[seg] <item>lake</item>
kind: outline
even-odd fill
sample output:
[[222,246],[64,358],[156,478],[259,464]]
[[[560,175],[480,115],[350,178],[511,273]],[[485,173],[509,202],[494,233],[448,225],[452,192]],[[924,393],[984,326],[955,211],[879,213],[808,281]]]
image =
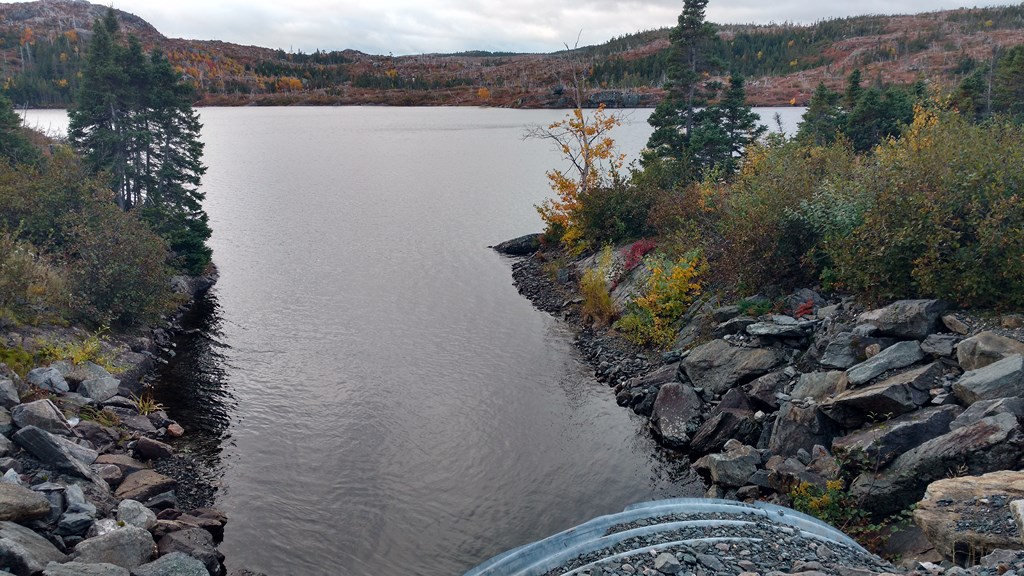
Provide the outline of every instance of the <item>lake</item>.
[[[220,281],[189,319],[199,331],[181,342],[176,358],[161,372],[158,397],[190,432],[186,447],[213,469],[221,485],[216,504],[230,516],[222,549],[231,570],[243,566],[273,575],[459,574],[493,555],[644,499],[701,494],[702,489],[685,464],[660,451],[636,416],[615,404],[613,392],[593,379],[573,348],[571,332],[557,320],[536,310],[512,286],[509,260],[486,247],[542,227],[534,206],[549,195],[545,171],[560,164],[548,142],[521,139],[526,125],[551,124],[565,112],[464,108],[299,108],[202,108],[207,173],[203,181]],[[633,159],[648,138],[647,110],[635,110],[612,136]],[[29,122],[58,133],[67,125],[62,112],[29,111]],[[790,131],[803,109],[779,109]]]

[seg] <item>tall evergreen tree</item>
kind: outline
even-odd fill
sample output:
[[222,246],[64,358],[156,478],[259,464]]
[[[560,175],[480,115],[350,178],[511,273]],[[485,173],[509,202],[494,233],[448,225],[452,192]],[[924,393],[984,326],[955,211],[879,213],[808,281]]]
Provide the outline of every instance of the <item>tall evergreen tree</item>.
[[801,142],[816,145],[827,145],[832,143],[841,131],[845,120],[842,112],[839,107],[840,94],[831,90],[823,83],[819,83],[804,114],[796,136]]
[[1018,45],[1008,51],[1001,57],[996,65],[993,81],[993,106],[996,111],[1005,113],[1024,118],[1024,45]]
[[[666,97],[657,107],[648,121],[655,129],[648,141],[642,161],[645,166],[665,160],[684,164],[689,155],[689,145],[694,126],[698,123],[697,112],[707,101],[707,95],[702,84],[702,74],[712,71],[714,62],[710,58],[712,52],[709,48],[716,39],[713,27],[705,22],[705,10],[708,0],[684,0],[684,6],[677,25],[670,33],[671,46]],[[675,172],[685,171],[687,166],[677,166]]]
[[157,51],[147,56],[137,38],[129,36],[125,45],[120,42],[120,32],[114,11],[110,9],[103,20],[95,23],[82,83],[75,105],[70,114],[69,139],[83,155],[91,170],[108,175],[118,206],[125,210],[137,210],[153,229],[167,240],[176,257],[173,263],[178,269],[193,274],[200,273],[210,260],[211,250],[204,244],[210,235],[207,217],[202,208],[203,195],[198,186],[206,167],[201,162],[203,146],[199,138],[201,125],[193,108],[191,88],[181,82],[165,56]]
[[22,126],[22,119],[14,110],[11,101],[0,92],[0,157],[15,163],[20,162],[33,162],[39,158],[39,152],[28,139]]
[[696,114],[698,123],[694,126],[689,144],[689,151],[692,156],[694,165],[702,172],[709,170],[719,170],[724,176],[734,173],[745,150],[767,131],[766,127],[758,123],[759,117],[746,103],[744,78],[738,74],[731,77],[729,85],[718,102],[703,109]]

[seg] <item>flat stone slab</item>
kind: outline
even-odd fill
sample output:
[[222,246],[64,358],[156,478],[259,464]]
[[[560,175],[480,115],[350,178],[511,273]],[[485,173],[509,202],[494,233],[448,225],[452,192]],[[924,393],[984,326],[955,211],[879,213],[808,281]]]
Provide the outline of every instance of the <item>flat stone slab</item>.
[[925,355],[917,341],[903,341],[889,347],[865,361],[848,369],[846,373],[849,383],[853,386],[859,386],[890,370],[904,368],[924,359]]
[[115,492],[115,496],[122,499],[129,499],[143,502],[159,494],[176,489],[177,484],[175,480],[149,469],[133,472],[125,478]]
[[1007,517],[1011,515],[1011,501],[1024,499],[1024,472],[1012,471],[999,471],[979,476],[967,476],[938,480],[928,485],[923,498],[918,504],[914,512],[914,519],[938,551],[946,558],[952,560],[978,560],[984,555],[996,549],[1024,549],[1016,522],[1008,522]]
[[1024,356],[1016,354],[987,365],[981,368],[964,373],[953,385],[954,394],[964,404],[968,406],[978,401],[1001,398],[1024,396]]

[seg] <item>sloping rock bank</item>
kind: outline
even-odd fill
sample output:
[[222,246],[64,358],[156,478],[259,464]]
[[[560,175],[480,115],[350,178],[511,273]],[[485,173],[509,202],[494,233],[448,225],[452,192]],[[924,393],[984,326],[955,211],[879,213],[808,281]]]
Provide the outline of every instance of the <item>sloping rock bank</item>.
[[[519,290],[541,308],[580,327],[579,344],[600,378],[613,387],[618,403],[648,417],[650,430],[665,446],[688,454],[709,484],[708,496],[790,503],[789,496],[798,486],[826,491],[828,480],[848,480],[843,489],[851,501],[877,519],[905,510],[924,499],[935,483],[951,477],[978,477],[989,473],[1024,469],[1024,332],[1020,315],[1006,315],[985,321],[952,311],[946,303],[933,300],[900,301],[879,309],[865,311],[849,299],[830,303],[808,289],[784,298],[780,313],[745,317],[738,306],[698,305],[680,328],[676,349],[662,356],[621,343],[612,330],[592,331],[580,322],[572,272],[548,275],[540,256],[515,261],[512,272]],[[954,506],[929,514],[917,514],[916,520],[946,561],[972,564],[996,548],[1024,549],[1018,532],[995,542],[977,539],[953,545],[938,539],[935,527]],[[1009,511],[1020,496],[1006,494],[994,500],[1003,504],[1000,530],[1010,534]]]
[[[169,351],[179,314],[162,327],[136,337],[129,343],[103,342],[103,353],[120,369],[114,374],[95,363],[60,361],[34,368],[23,377],[0,363],[0,574],[60,576],[90,574],[109,576],[224,575],[223,557],[217,550],[227,520],[224,514],[210,507],[214,490],[189,473],[197,463],[177,453],[169,443],[187,432],[143,393],[145,376]],[[70,328],[29,329],[4,334],[6,346],[37,344],[41,338],[73,340],[82,336]],[[174,285],[179,292],[194,297],[210,287],[216,277],[202,279],[177,278]]]

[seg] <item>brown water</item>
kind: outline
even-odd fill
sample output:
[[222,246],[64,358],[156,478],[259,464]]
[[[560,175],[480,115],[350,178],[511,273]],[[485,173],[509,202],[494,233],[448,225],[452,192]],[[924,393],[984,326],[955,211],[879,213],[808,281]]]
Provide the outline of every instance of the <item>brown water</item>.
[[[191,319],[200,332],[183,341],[174,362],[163,372],[160,397],[191,432],[195,452],[218,471],[222,485],[217,504],[231,516],[223,546],[230,569],[243,566],[272,575],[457,575],[493,555],[644,499],[697,494],[700,489],[685,467],[662,456],[637,417],[616,405],[611,390],[591,378],[572,347],[572,335],[554,319],[536,310],[512,287],[509,262],[486,246],[541,228],[534,208],[548,193],[544,172],[557,164],[557,155],[542,141],[521,141],[524,124],[550,124],[564,112],[437,108],[245,108],[201,110],[209,171],[204,181],[220,281]],[[634,111],[631,124],[620,128],[615,138],[634,156],[647,139],[646,111]]]

